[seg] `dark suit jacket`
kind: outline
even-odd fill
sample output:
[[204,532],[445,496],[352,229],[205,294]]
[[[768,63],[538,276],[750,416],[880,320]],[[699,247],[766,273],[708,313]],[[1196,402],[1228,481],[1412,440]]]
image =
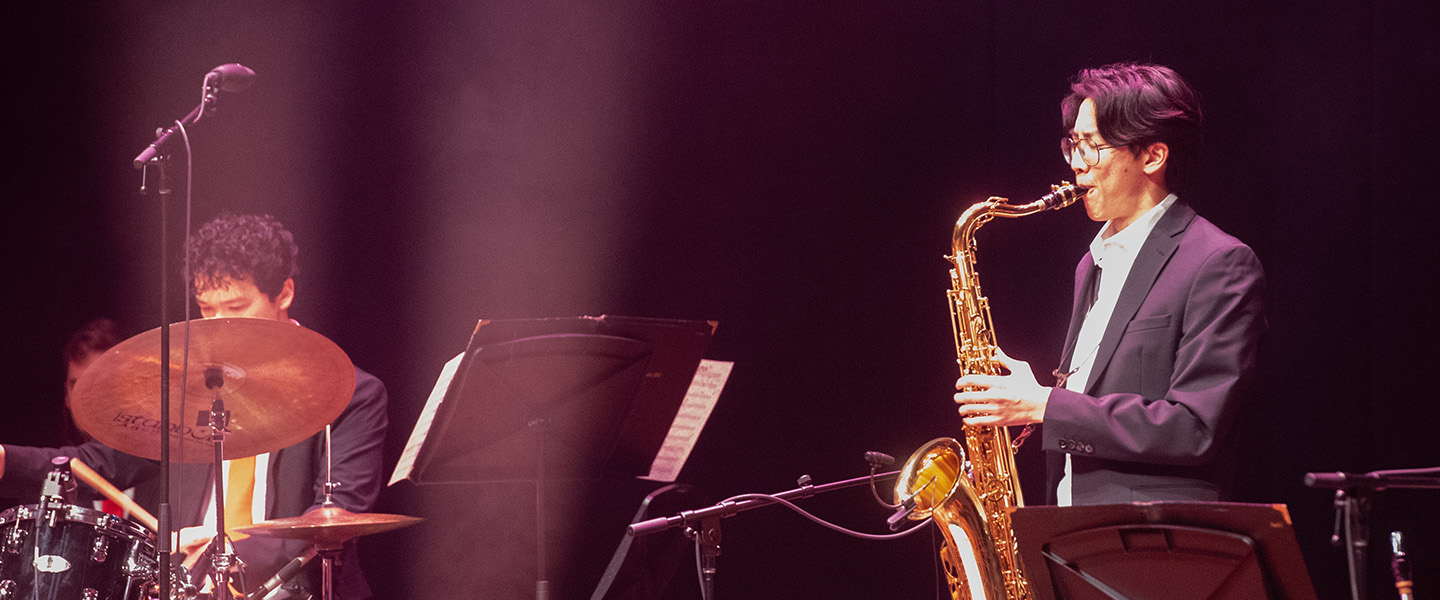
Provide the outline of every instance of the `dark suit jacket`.
[[[355,513],[372,512],[383,483],[383,448],[388,421],[386,389],[375,376],[356,368],[356,387],[348,406],[332,424],[333,476],[341,485],[333,493],[333,502]],[[123,453],[93,441],[75,447],[35,448],[5,445],[5,473],[0,482],[0,492],[7,496],[38,499],[40,484],[51,467],[50,458],[62,455],[78,457],[119,488],[136,487],[136,501],[154,514],[160,502],[158,463]],[[305,440],[271,453],[266,501],[266,519],[299,516],[321,504],[325,477],[324,430]],[[174,464],[171,473],[173,529],[202,524],[209,490],[213,488],[212,467],[209,463]],[[256,537],[236,542],[236,552],[247,566],[247,585],[252,588],[265,581],[293,557],[304,552],[305,543]],[[337,572],[335,597],[345,599],[369,598],[369,589],[357,563],[352,542],[341,560],[350,566]],[[318,558],[294,581],[320,598]]]
[[[1054,387],[1044,416],[1042,442],[1048,458],[1048,498],[1053,504],[1066,453],[1072,457],[1072,499],[1075,505],[1167,500],[1214,501],[1228,499],[1233,472],[1235,445],[1233,433],[1239,407],[1254,377],[1259,340],[1266,328],[1264,272],[1253,250],[1177,201],[1160,219],[1138,253],[1101,341],[1085,394]],[[1074,308],[1061,365],[1066,369],[1089,301],[1089,271],[1096,268],[1088,252],[1077,266]]]

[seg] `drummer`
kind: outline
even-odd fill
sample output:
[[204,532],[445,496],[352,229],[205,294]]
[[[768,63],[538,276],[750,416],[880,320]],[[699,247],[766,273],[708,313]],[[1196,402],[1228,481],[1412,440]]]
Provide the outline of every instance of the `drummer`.
[[[224,214],[199,228],[188,247],[193,295],[203,318],[253,317],[287,321],[296,296],[297,250],[292,234],[272,216]],[[226,529],[252,522],[298,516],[319,506],[324,498],[325,468],[323,431],[299,443],[249,459],[225,460],[226,481],[233,482],[227,494]],[[357,368],[355,388],[348,406],[332,424],[333,480],[340,483],[331,496],[335,504],[354,513],[372,512],[382,485],[382,454],[388,418],[386,388],[377,378]],[[137,502],[154,512],[159,501],[158,466],[154,461],[133,457],[93,441],[77,446],[42,448],[0,445],[0,494],[21,497],[38,497],[40,484],[51,467],[50,458],[62,455],[79,457],[117,487],[137,486]],[[179,489],[170,506],[181,541],[175,550],[192,556],[202,551],[213,536],[215,519],[210,464],[175,464],[171,478]],[[304,542],[232,534],[236,554],[244,565],[243,592],[259,586],[291,559],[305,552]],[[371,596],[352,541],[343,553],[335,580],[334,598],[362,600]],[[318,563],[313,560],[306,571],[295,577],[277,597],[321,597]],[[231,501],[241,488],[250,488],[249,501]]]

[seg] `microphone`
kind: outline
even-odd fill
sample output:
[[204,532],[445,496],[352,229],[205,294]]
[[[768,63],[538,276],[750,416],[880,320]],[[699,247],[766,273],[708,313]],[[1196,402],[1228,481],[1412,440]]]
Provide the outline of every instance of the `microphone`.
[[1323,489],[1339,489],[1349,487],[1360,487],[1373,488],[1377,486],[1379,478],[1372,474],[1365,473],[1359,474],[1355,473],[1337,472],[1330,473],[1324,472],[1311,472],[1304,476],[1304,484],[1308,487]]
[[1413,469],[1376,471],[1367,473],[1327,472],[1314,472],[1305,474],[1303,482],[1308,487],[1321,489],[1378,490],[1407,488],[1412,489],[1440,489],[1440,468]]
[[215,94],[210,92],[210,88],[215,87],[225,92],[233,93],[243,91],[252,85],[256,76],[255,71],[237,63],[230,63],[216,67],[206,74],[203,84],[206,89],[201,103],[175,125],[169,127],[159,132],[156,140],[133,159],[132,164],[136,170],[143,169],[146,163],[161,155],[161,150],[172,138],[182,125],[192,125],[208,112],[213,112],[217,100]]
[[895,459],[891,456],[882,452],[874,451],[867,451],[864,455],[867,463],[874,469],[878,469],[890,466],[894,463]]
[[318,554],[316,547],[312,545],[302,554],[293,559],[249,596],[247,598],[251,600],[269,598],[286,582],[299,572],[301,568]]
[[253,85],[256,75],[253,70],[238,63],[228,63],[212,69],[206,76],[206,83],[212,83],[225,92],[236,93],[242,91]]
[[75,500],[76,486],[72,476],[68,456],[56,456],[51,461],[53,467],[42,484],[41,496],[48,498],[52,501],[73,504]]

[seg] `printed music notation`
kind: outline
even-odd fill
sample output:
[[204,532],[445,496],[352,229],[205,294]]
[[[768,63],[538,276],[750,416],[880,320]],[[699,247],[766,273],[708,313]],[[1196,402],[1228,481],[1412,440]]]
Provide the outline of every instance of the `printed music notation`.
[[664,482],[674,482],[693,448],[725,385],[734,363],[730,361],[720,361],[704,359],[700,363],[669,431],[651,466],[650,473],[640,479]]

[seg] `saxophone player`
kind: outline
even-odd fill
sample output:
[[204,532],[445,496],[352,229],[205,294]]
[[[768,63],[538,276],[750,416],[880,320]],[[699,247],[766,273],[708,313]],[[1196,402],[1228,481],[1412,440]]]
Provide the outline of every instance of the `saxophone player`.
[[1259,339],[1266,328],[1264,270],[1252,249],[1196,214],[1181,195],[1199,146],[1201,118],[1198,94],[1173,70],[1159,65],[1121,63],[1079,72],[1061,104],[1064,132],[1060,147],[1078,185],[1087,188],[1083,200],[1089,219],[1103,224],[1076,268],[1072,316],[1054,386],[1042,385],[1028,364],[999,353],[997,359],[1009,374],[962,376],[954,399],[965,424],[990,426],[1043,423],[1041,441],[1047,457],[1047,501],[1061,506],[1146,501],[1219,501],[1229,499],[1236,456],[1235,424],[1240,406],[1254,379]]

